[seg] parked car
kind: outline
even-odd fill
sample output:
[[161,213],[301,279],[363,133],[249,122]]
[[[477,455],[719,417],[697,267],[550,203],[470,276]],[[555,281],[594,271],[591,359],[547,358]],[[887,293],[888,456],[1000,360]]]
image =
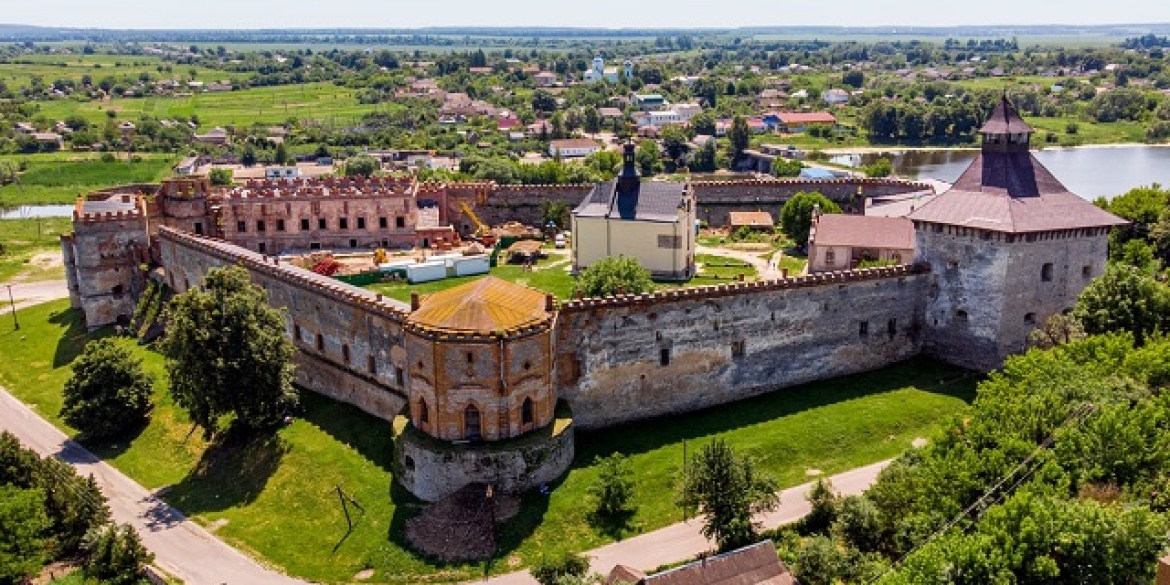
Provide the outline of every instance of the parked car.
[[554,246],[558,249],[562,249],[566,247],[566,239],[564,233],[557,233],[554,239]]

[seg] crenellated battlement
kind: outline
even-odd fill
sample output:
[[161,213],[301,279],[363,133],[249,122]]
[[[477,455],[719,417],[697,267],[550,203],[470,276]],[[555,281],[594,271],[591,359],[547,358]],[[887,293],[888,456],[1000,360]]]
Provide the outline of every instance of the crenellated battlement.
[[312,292],[352,305],[360,307],[401,324],[405,322],[408,313],[404,304],[386,298],[382,295],[282,262],[276,257],[270,257],[241,248],[223,240],[194,235],[163,226],[159,231],[159,237],[165,241],[195,249],[230,263],[243,266],[251,271],[293,284]]
[[220,195],[222,200],[321,198],[352,197],[382,197],[386,196],[413,197],[416,191],[417,182],[412,176],[392,177],[352,177],[297,178],[288,180],[250,179],[242,185],[227,190]]
[[693,181],[692,185],[697,188],[721,188],[775,186],[804,186],[813,187],[829,185],[892,186],[900,186],[924,189],[932,189],[932,186],[926,183],[897,179],[881,178],[841,178],[839,179],[745,179],[729,181]]
[[868,268],[820,273],[782,279],[714,285],[698,287],[666,290],[636,295],[629,294],[569,300],[561,303],[561,309],[566,312],[583,311],[604,307],[608,308],[680,301],[698,301],[725,298],[731,296],[781,290],[807,288],[835,284],[844,284],[898,278],[924,273],[926,268],[915,265],[897,265],[899,266]]

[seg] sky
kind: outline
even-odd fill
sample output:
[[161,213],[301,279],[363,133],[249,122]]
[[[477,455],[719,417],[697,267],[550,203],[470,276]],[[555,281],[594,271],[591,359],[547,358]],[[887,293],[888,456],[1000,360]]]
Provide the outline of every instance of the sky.
[[1170,23],[1170,1],[1164,0],[1009,0],[836,0],[831,2],[811,0],[738,0],[729,3],[689,0],[438,0],[331,0],[324,2],[281,0],[200,0],[196,2],[170,2],[163,0],[4,0],[0,23],[50,26],[112,28],[250,29],[263,28],[409,28],[435,26],[535,26],[625,28],[776,26],[783,25],[900,26],[943,26],[964,25]]

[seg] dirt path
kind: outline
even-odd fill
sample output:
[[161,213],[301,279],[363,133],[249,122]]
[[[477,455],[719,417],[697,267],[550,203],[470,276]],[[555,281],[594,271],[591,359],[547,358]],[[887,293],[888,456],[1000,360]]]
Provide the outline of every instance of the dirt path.
[[[715,255],[745,262],[752,265],[757,271],[760,280],[772,280],[781,278],[781,274],[775,263],[760,257],[763,252],[750,252],[734,250],[723,248],[714,248],[699,245],[695,247],[697,254]],[[777,260],[780,254],[779,252],[773,256],[773,260]]]
[[11,312],[11,304],[9,296],[9,286],[11,291],[11,300],[15,302],[16,310],[26,307],[50,301],[68,297],[69,293],[66,281],[62,280],[54,280],[52,281],[28,282],[16,282],[0,283],[0,307],[3,307],[3,313]]

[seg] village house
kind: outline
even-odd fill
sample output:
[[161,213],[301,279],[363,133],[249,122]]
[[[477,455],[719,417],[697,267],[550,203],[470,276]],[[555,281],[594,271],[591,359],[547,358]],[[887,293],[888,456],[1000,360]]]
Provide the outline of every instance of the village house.
[[[837,119],[829,112],[784,112],[774,114],[774,118],[771,124],[777,131],[785,133],[803,133],[810,127],[816,125],[833,126],[837,125]],[[769,116],[764,117],[765,122],[769,122]]]
[[900,264],[914,257],[915,239],[913,224],[905,218],[899,218],[836,214],[822,214],[818,212],[814,216],[808,244],[809,273],[815,273],[857,268],[863,262]]
[[797,581],[787,567],[779,558],[774,545],[769,539],[759,543],[708,558],[704,558],[675,568],[648,575],[637,569],[619,564],[612,569],[605,581],[606,585],[796,585]]
[[550,141],[549,150],[549,156],[560,156],[566,158],[584,157],[601,150],[602,145],[595,141],[590,139],[562,139]]
[[537,87],[553,87],[557,82],[557,75],[552,72],[541,72],[532,76]]

